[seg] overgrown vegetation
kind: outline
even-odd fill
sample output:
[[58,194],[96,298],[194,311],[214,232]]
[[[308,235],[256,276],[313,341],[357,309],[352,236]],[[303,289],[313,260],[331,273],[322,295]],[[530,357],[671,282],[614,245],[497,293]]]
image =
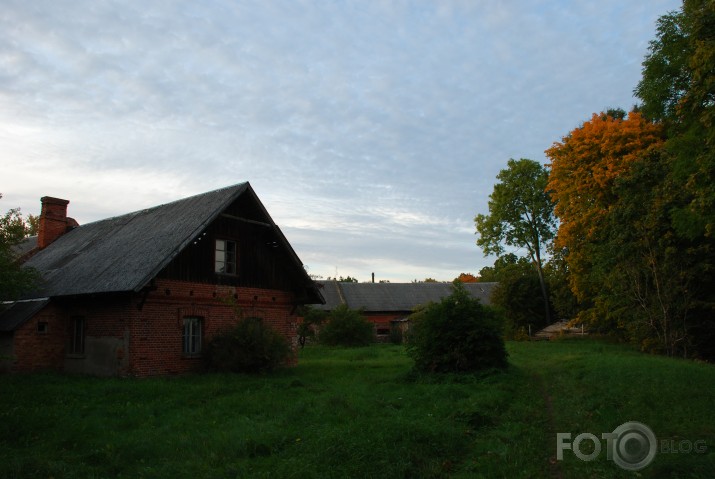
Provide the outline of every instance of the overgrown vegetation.
[[468,293],[460,281],[454,281],[452,294],[444,298],[438,303],[431,303],[410,317],[412,323],[406,350],[414,360],[416,371],[445,373],[454,372],[466,372],[505,367],[507,363],[507,353],[504,345],[501,319],[495,310],[483,305]]
[[375,341],[373,324],[364,318],[360,311],[350,309],[347,305],[339,305],[327,316],[327,320],[320,329],[319,336],[319,342],[325,345],[335,346],[358,347],[367,346]]
[[293,352],[285,337],[263,322],[260,318],[247,317],[240,319],[234,327],[218,333],[205,345],[202,354],[206,367],[210,371],[242,373],[263,373],[272,371],[287,364],[291,359]]
[[0,391],[0,478],[45,478],[68,479],[94,477],[174,478],[187,477],[259,478],[278,477],[490,478],[494,477],[565,478],[597,477],[606,479],[635,477],[606,459],[605,449],[593,462],[582,462],[567,450],[563,462],[555,462],[556,432],[603,434],[632,419],[651,426],[659,441],[706,440],[709,453],[659,453],[652,464],[638,473],[638,478],[710,478],[715,467],[715,409],[715,376],[710,365],[640,354],[621,346],[586,339],[543,343],[508,343],[511,367],[490,376],[469,375],[409,376],[412,362],[401,346],[378,345],[354,349],[311,346],[302,351],[298,367],[260,376],[215,374],[141,379],[97,378],[46,374],[3,376]]
[[298,315],[303,319],[298,325],[297,333],[298,335],[298,341],[301,347],[304,348],[308,340],[316,337],[316,330],[327,318],[327,312],[305,305],[300,308]]
[[22,268],[13,249],[19,243],[26,237],[37,233],[39,219],[31,214],[27,219],[23,218],[19,209],[15,208],[8,211],[0,217],[0,301],[6,301],[18,299],[24,293],[34,288],[41,279],[35,270],[27,268]]
[[[549,160],[547,185],[543,188],[543,175],[518,174],[528,162],[509,160],[508,167],[501,171],[489,202],[490,216],[477,215],[478,244],[488,252],[503,253],[502,245],[521,246],[513,240],[525,237],[551,239],[550,230],[540,235],[539,209],[532,208],[535,190],[549,196],[559,225],[550,250],[554,268],[543,267],[543,278],[550,274],[555,281],[540,282],[549,286],[549,301],[541,301],[546,308],[549,304],[588,325],[592,331],[609,334],[637,345],[641,350],[675,356],[715,360],[715,291],[711,286],[715,281],[715,42],[715,2],[707,0],[684,0],[682,8],[659,18],[656,37],[651,43],[635,93],[642,102],[627,113],[619,107],[596,113],[546,150]],[[538,314],[523,300],[534,294],[531,279],[523,275],[505,275],[495,300],[506,314],[509,334],[516,337],[526,323],[541,322]],[[537,264],[533,250],[526,246],[532,264]],[[500,290],[504,297],[521,298],[521,302],[501,299]],[[567,283],[573,296],[562,286]]]

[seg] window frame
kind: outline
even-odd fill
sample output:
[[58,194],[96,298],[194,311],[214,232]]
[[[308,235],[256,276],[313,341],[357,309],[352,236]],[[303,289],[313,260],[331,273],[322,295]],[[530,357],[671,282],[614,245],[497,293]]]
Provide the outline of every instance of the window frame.
[[203,329],[204,318],[200,316],[191,315],[193,316],[184,316],[182,324],[182,355],[185,357],[197,357],[201,356],[203,343]]
[[[216,238],[214,242],[214,273],[219,275],[236,276],[238,275],[238,245],[237,240],[225,238]],[[222,245],[222,249],[219,249],[220,242]]]
[[85,317],[77,315],[70,317],[69,346],[68,356],[81,357],[85,356],[87,322]]

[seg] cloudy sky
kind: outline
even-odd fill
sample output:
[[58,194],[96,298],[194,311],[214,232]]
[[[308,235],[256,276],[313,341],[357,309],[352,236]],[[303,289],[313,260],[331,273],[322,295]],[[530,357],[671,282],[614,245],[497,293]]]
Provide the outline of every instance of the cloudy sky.
[[510,158],[529,158],[546,163],[543,151],[597,111],[619,106],[628,109],[636,102],[632,95],[658,17],[681,6],[677,0],[331,1],[307,0],[121,1],[0,0],[0,211],[21,206],[23,213],[39,214],[41,195],[70,199],[69,214],[83,224],[248,180],[312,274],[324,276],[350,275],[366,282],[374,271],[378,280],[408,281],[430,277],[445,281],[493,263],[475,244],[473,216],[485,212],[496,176]]

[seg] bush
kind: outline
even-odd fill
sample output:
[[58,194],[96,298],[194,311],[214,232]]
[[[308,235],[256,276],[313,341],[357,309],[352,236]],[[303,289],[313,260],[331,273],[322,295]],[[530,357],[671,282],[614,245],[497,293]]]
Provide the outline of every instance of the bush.
[[415,369],[421,372],[467,372],[507,367],[507,354],[502,336],[503,325],[499,316],[495,310],[483,305],[469,294],[459,282],[455,281],[452,294],[438,303],[432,303],[411,316],[412,323],[407,346],[408,354],[415,360]]
[[366,320],[359,311],[349,309],[346,305],[340,305],[329,314],[327,323],[321,329],[319,335],[319,340],[322,344],[356,347],[369,345],[375,341],[373,324]]
[[246,318],[241,320],[233,328],[219,333],[212,338],[204,348],[202,353],[207,369],[211,371],[247,373],[259,373],[271,371],[286,364],[292,356],[292,350],[286,338],[270,327],[264,324],[261,318]]
[[300,308],[298,314],[302,317],[302,321],[299,322],[297,330],[299,343],[302,349],[304,347],[309,338],[313,339],[316,335],[316,330],[325,320],[327,316],[327,312],[322,310],[315,309],[308,305],[305,305]]

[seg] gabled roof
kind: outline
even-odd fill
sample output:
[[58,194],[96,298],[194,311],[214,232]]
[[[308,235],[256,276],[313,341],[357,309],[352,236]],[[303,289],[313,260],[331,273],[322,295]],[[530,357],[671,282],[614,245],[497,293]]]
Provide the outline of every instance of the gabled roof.
[[[448,283],[354,283],[330,281],[318,281],[323,287],[322,294],[326,301],[325,305],[315,306],[319,309],[331,310],[343,303],[352,309],[361,309],[366,312],[410,312],[417,306],[439,301],[452,293],[452,285]],[[494,288],[499,283],[462,283],[466,290],[474,297],[480,300],[484,304],[490,304],[490,296]]]
[[[251,195],[276,233],[280,241],[298,267],[303,271],[302,264],[295,253],[258,199],[250,184],[246,182],[147,209],[83,225],[64,234],[46,248],[37,252],[24,265],[38,269],[44,279],[43,288],[28,297],[51,297],[86,294],[139,291],[146,285],[225,210],[231,204],[242,195]],[[305,272],[306,284],[312,281]]]

